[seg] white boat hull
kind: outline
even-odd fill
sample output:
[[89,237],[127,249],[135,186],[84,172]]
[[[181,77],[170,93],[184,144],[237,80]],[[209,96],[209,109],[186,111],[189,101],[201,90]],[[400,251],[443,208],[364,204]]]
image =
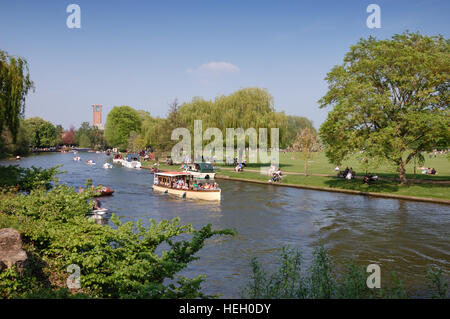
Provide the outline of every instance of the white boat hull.
[[157,185],[153,185],[153,189],[156,191],[171,194],[189,199],[197,199],[211,201],[221,201],[221,189],[215,190],[191,190],[175,189],[161,186]]
[[141,166],[142,166],[140,162],[136,161],[132,161],[130,162],[126,161],[122,161],[122,165],[125,167],[130,168],[141,168]]

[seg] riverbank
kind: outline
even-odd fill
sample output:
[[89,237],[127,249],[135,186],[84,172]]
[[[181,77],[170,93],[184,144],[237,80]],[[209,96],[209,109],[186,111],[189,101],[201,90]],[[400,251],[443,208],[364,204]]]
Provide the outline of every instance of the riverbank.
[[437,203],[442,204],[446,204],[450,205],[450,200],[442,199],[431,198],[411,196],[399,195],[383,193],[378,193],[367,191],[362,191],[343,189],[334,188],[303,185],[282,183],[274,183],[256,180],[251,179],[231,177],[223,175],[216,175],[216,179],[222,179],[254,183],[285,187],[290,187],[322,191],[333,192],[345,193],[355,195],[364,195],[368,196],[388,198],[410,200],[416,201]]
[[[401,185],[395,180],[381,177],[379,181],[370,185],[363,184],[361,179],[348,180],[326,175],[303,175],[300,173],[287,172],[283,177],[281,182],[275,183],[269,183],[269,176],[263,175],[258,172],[252,170],[237,173],[232,170],[222,167],[216,175],[216,179],[224,179],[263,184],[268,184],[280,186],[310,189],[322,191],[337,192],[346,193],[356,195],[361,195],[429,202],[444,204],[450,204],[450,185],[444,181],[443,182],[432,181],[426,182],[422,180],[415,182],[410,182],[406,185]],[[179,165],[159,165],[159,170],[180,170]],[[143,163],[143,168],[151,169],[152,163]]]

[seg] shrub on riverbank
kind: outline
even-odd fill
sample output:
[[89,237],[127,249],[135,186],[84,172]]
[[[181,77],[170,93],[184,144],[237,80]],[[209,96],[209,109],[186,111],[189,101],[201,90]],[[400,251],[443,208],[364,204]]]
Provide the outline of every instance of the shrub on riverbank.
[[[323,299],[336,298],[340,299],[379,298],[409,298],[408,294],[399,278],[393,272],[391,286],[378,289],[371,289],[367,287],[366,280],[369,275],[363,267],[359,266],[353,261],[343,266],[334,264],[326,249],[319,247],[314,250],[312,264],[305,272],[302,267],[302,256],[298,250],[283,247],[281,251],[278,269],[269,275],[255,257],[251,260],[252,274],[250,282],[241,291],[241,298],[260,299]],[[446,298],[447,290],[447,284],[442,275],[442,270],[434,270],[430,268],[427,275],[430,280],[430,293],[433,298]]]
[[[42,295],[51,298],[67,297],[76,292],[76,297],[121,298],[188,298],[207,297],[201,292],[200,285],[203,280],[202,275],[192,279],[180,277],[173,284],[166,283],[167,279],[174,279],[177,273],[198,257],[194,255],[203,247],[205,240],[215,235],[233,234],[230,230],[213,231],[210,224],[197,231],[190,225],[181,225],[178,217],[170,221],[164,220],[158,223],[151,219],[146,225],[142,221],[122,223],[116,215],[111,218],[113,226],[102,226],[84,216],[92,210],[92,190],[88,187],[80,193],[65,185],[58,185],[48,191],[38,183],[34,183],[28,194],[18,193],[16,189],[2,192],[0,196],[0,228],[13,227],[21,233],[26,251],[31,261],[31,265],[22,276],[14,270],[8,270],[0,273],[0,298],[23,298]],[[81,289],[68,292],[66,283],[69,275],[67,267],[73,264],[79,266],[81,271]],[[54,177],[56,171],[42,170],[39,174]],[[155,250],[163,244],[168,248],[160,253]],[[179,235],[189,239],[180,240]]]

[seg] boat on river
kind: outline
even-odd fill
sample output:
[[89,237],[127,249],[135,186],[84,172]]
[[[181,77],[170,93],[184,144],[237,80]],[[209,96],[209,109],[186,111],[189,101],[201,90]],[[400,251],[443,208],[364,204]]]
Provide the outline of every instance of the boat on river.
[[114,192],[114,190],[112,188],[108,187],[102,187],[101,189],[97,190],[94,191],[94,196],[96,197],[105,196],[109,196],[113,194]]
[[216,174],[213,166],[211,163],[197,162],[198,163],[186,164],[185,163],[185,167],[184,172],[188,172],[192,174],[195,178],[208,179],[214,179]]
[[118,164],[122,164],[123,160],[123,156],[120,154],[115,154],[113,159],[113,163]]
[[189,172],[165,171],[167,172],[160,172],[154,173],[153,189],[156,191],[171,194],[189,199],[196,199],[212,201],[221,201],[221,189],[219,188],[217,183],[212,183],[205,181],[200,182],[196,180],[194,176]]
[[142,164],[141,164],[139,155],[137,154],[127,154],[126,158],[121,162],[124,167],[131,168],[141,168]]

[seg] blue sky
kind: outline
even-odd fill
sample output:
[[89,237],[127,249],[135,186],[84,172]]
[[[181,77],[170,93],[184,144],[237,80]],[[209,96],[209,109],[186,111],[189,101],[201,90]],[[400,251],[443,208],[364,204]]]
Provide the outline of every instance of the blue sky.
[[[68,128],[71,124],[77,127],[84,121],[92,121],[92,104],[104,104],[104,121],[109,110],[116,105],[127,105],[149,111],[152,116],[166,116],[169,102],[177,98],[180,102],[189,101],[195,96],[211,99],[220,94],[228,94],[242,87],[265,87],[274,96],[276,110],[289,114],[305,116],[312,119],[316,128],[325,120],[327,111],[319,109],[317,100],[326,93],[327,87],[324,77],[333,66],[341,63],[348,48],[360,39],[373,35],[379,38],[386,38],[406,30],[432,35],[441,34],[449,38],[449,26],[450,0],[389,1],[267,1],[263,0],[219,1],[212,0],[156,1],[60,1],[8,1],[0,0],[0,49],[27,58],[36,90],[27,97],[25,117],[39,116]],[[373,2],[381,7],[381,29],[370,29],[366,26],[367,6]],[[66,7],[73,2],[81,7],[81,29],[68,29]]]

